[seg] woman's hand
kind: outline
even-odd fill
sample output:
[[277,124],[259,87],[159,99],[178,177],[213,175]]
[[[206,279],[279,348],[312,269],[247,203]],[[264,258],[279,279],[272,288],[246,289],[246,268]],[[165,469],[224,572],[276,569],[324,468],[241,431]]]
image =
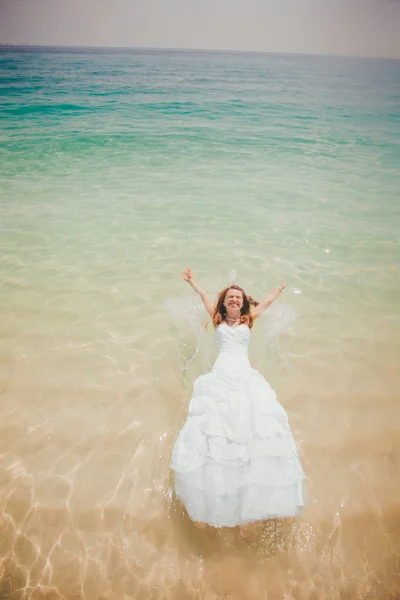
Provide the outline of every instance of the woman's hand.
[[190,268],[186,268],[183,272],[182,274],[182,278],[191,285],[193,282],[193,278],[192,273]]
[[279,288],[281,291],[282,292],[286,286],[286,281],[284,281],[279,287]]

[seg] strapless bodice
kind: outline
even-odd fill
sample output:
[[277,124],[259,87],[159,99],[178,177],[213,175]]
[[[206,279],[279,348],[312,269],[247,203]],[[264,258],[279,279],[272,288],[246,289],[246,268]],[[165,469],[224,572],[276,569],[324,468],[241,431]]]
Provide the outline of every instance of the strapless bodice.
[[233,328],[229,327],[226,323],[221,323],[216,330],[216,339],[219,351],[213,370],[220,370],[231,374],[235,369],[238,373],[250,367],[248,356],[248,348],[251,337],[249,328],[245,323]]
[[230,327],[225,323],[221,323],[216,330],[216,340],[220,352],[229,352],[243,354],[244,351],[247,355],[248,346],[250,341],[250,329],[246,324],[242,324],[236,327]]

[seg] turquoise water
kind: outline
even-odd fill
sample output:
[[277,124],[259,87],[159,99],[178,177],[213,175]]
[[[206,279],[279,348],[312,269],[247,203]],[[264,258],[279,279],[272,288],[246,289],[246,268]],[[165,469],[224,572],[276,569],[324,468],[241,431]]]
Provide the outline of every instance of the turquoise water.
[[[236,597],[222,573],[241,557],[237,572],[246,580],[250,568],[239,539],[235,558],[214,539],[214,558],[202,559],[192,545],[188,557],[182,550],[189,538],[203,544],[171,500],[168,467],[172,439],[183,421],[193,379],[209,364],[212,351],[211,331],[204,332],[196,300],[179,276],[184,267],[190,266],[199,282],[213,293],[226,285],[234,269],[238,283],[257,299],[286,280],[286,293],[254,334],[253,360],[278,390],[301,446],[308,476],[311,502],[300,525],[307,560],[288,555],[274,566],[284,578],[271,589],[297,597],[296,585],[318,589],[321,598],[330,597],[312,565],[338,510],[344,532],[334,560],[324,562],[323,579],[340,592],[374,590],[383,577],[373,553],[366,558],[354,547],[379,547],[390,563],[397,550],[386,523],[400,499],[394,486],[396,463],[390,458],[396,446],[398,334],[399,316],[400,62],[293,55],[144,51],[17,50],[4,48],[0,52],[0,87],[1,337],[1,498],[9,498],[2,513],[8,537],[1,552],[10,580],[35,590],[39,584],[70,598],[75,585],[93,599],[112,591],[117,584],[109,572],[111,548],[121,550],[127,571],[123,592],[133,598],[137,584],[176,591],[181,577],[192,590],[211,598],[219,588]],[[49,552],[58,539],[65,556]],[[341,568],[342,579],[332,584],[335,568]],[[363,518],[375,523],[366,533]],[[88,572],[81,574],[79,560],[84,561]],[[52,566],[51,578],[45,569],[46,559]],[[186,369],[200,342],[200,352]]]

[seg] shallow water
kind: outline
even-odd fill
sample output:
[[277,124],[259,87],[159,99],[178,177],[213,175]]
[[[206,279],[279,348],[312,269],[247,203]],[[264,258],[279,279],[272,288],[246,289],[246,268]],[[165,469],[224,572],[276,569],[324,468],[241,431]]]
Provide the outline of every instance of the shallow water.
[[[400,62],[269,55],[139,52],[21,52],[1,50],[1,207],[0,438],[0,598],[101,598],[370,599],[398,598],[400,593],[400,532],[398,359],[400,132]],[[184,420],[194,378],[209,368],[215,354],[210,326],[206,331],[198,301],[178,275],[187,264],[211,294],[227,284],[234,268],[237,281],[257,299],[287,279],[285,294],[253,331],[252,362],[272,384],[289,415],[308,478],[308,505],[301,517],[291,522],[271,521],[250,531],[196,529],[174,499],[169,464],[173,442]]]

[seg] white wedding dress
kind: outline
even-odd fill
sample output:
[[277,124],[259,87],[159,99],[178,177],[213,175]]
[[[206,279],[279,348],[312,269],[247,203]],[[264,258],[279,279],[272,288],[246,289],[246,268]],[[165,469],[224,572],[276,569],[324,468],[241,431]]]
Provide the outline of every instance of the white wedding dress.
[[250,328],[243,324],[231,329],[224,321],[216,330],[219,353],[211,372],[199,377],[195,382],[187,419],[175,443],[171,467],[175,473],[175,489],[177,497],[182,500],[192,520],[207,523],[213,527],[235,526],[276,517],[292,517],[299,513],[304,503],[304,474],[285,411],[279,403],[273,390],[260,373],[251,368],[248,357],[248,347],[250,340]]

